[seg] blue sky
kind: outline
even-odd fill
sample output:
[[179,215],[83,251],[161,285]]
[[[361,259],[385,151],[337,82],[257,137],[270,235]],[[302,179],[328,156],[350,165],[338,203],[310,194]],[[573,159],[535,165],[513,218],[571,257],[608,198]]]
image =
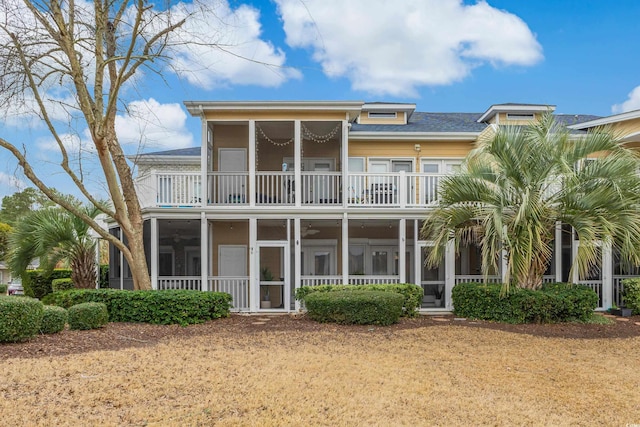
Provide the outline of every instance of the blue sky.
[[[184,51],[179,65],[200,71],[179,76],[166,70],[163,84],[148,75],[122,100],[139,115],[119,117],[118,130],[129,154],[139,150],[138,142],[144,140],[144,151],[200,145],[200,120],[189,116],[181,103],[185,100],[345,100],[415,102],[419,111],[483,112],[492,104],[510,102],[554,104],[558,113],[608,115],[640,108],[640,61],[637,22],[640,17],[640,1],[543,0],[529,1],[489,0],[485,2],[450,0],[246,0],[224,0],[215,11],[229,25],[216,28],[237,54],[277,66],[268,67],[235,59],[226,53],[201,51],[190,58]],[[25,147],[41,173],[59,188],[67,188],[62,176],[54,170],[56,156],[42,124],[26,111],[0,116],[0,137]],[[0,198],[26,185],[11,156],[0,148]],[[69,143],[87,144],[85,130],[80,122],[72,129]],[[210,33],[215,24],[191,28]],[[194,61],[209,57],[209,61],[195,68]]]

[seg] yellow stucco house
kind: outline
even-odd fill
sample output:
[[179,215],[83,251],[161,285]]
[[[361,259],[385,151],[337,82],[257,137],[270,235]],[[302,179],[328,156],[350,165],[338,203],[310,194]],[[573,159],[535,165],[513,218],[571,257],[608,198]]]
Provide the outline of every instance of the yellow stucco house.
[[[415,112],[415,104],[332,101],[190,102],[184,102],[189,112],[201,120],[201,147],[144,154],[132,159],[138,167],[137,185],[146,217],[145,238],[153,287],[224,291],[232,294],[234,310],[256,312],[289,312],[300,308],[292,295],[298,286],[334,283],[415,283],[424,287],[423,311],[451,310],[451,290],[458,282],[483,281],[478,247],[469,246],[457,254],[450,249],[437,269],[423,267],[429,244],[418,235],[425,212],[436,204],[439,179],[455,172],[476,141],[503,124],[526,124],[555,106],[549,105],[497,104],[480,113],[443,113]],[[623,270],[616,262],[615,254],[603,252],[602,266],[591,278],[568,278],[570,264],[577,242],[558,226],[554,257],[544,281],[579,281],[597,291],[602,309],[620,302],[621,279],[637,272]],[[624,134],[626,143],[637,144],[640,139],[640,111],[613,116],[555,115],[578,136],[596,126],[611,125]],[[116,288],[132,288],[132,281],[123,257],[112,248],[109,286]],[[121,234],[117,228],[110,229],[115,236]],[[499,274],[488,279],[500,281]]]

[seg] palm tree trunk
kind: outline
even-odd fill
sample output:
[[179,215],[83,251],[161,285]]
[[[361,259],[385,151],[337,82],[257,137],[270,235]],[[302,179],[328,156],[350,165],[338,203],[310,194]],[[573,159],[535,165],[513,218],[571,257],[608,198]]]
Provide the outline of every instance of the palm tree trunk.
[[76,288],[91,289],[96,287],[97,277],[94,250],[88,249],[78,254],[73,261],[71,266],[72,270],[71,278]]

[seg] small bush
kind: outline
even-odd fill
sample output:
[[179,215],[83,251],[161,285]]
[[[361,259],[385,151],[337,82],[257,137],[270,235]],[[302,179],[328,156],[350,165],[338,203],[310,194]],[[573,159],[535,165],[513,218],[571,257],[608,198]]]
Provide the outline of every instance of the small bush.
[[0,296],[0,342],[17,342],[26,340],[34,336],[38,333],[43,317],[43,304],[39,301],[28,297]]
[[0,294],[6,294],[8,289],[8,284],[0,284]]
[[68,315],[67,310],[61,307],[53,306],[44,306],[43,317],[42,322],[40,328],[40,333],[45,334],[52,334],[60,332],[64,329],[68,319]]
[[357,290],[345,290],[330,292],[314,292],[306,295],[304,301],[311,319],[321,322],[333,322],[343,324],[370,324],[389,325],[397,322],[402,313],[404,297],[398,293],[379,291]]
[[48,276],[44,270],[35,269],[37,270],[27,270],[23,276],[23,286],[25,295],[35,298],[41,299],[46,295],[52,292],[52,285],[51,287],[52,280],[63,278],[71,278],[71,269],[54,269]]
[[232,295],[219,292],[206,292],[187,290],[174,290],[126,291],[111,289],[76,289],[66,291],[56,292],[46,296],[43,300],[44,304],[52,304],[67,308],[73,305],[86,302],[101,302],[107,305],[110,322],[131,322],[161,324],[175,324],[186,325],[200,323],[222,317],[228,317],[231,306]]
[[634,314],[640,314],[640,278],[634,278],[632,279],[626,279],[622,281],[623,287],[623,297],[624,307],[632,309]]
[[422,287],[412,284],[367,284],[365,285],[332,285],[304,286],[297,289],[295,295],[297,300],[305,301],[306,296],[312,293],[319,292],[354,291],[360,291],[364,290],[371,291],[391,292],[403,295],[403,311],[402,315],[408,317],[413,317],[417,315],[422,302],[424,292]]
[[109,317],[106,304],[95,302],[88,302],[71,306],[68,310],[68,321],[70,329],[75,330],[80,330],[97,329],[107,324],[109,320]]
[[52,280],[51,285],[52,291],[54,292],[67,290],[76,288],[71,278],[59,278],[61,279],[56,279]]
[[541,290],[514,289],[506,296],[501,295],[502,284],[489,284],[463,283],[455,286],[452,291],[452,298],[455,314],[459,316],[487,320],[509,323],[545,323],[574,321],[572,320],[586,321],[590,319],[598,302],[597,294],[585,286],[559,283],[544,285]]

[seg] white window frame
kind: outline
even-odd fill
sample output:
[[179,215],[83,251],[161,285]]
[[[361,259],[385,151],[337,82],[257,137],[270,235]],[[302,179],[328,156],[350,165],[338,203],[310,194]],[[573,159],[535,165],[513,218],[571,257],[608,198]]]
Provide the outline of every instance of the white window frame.
[[379,112],[381,111],[375,112],[369,111],[368,114],[368,118],[371,119],[397,119],[397,112]]
[[536,116],[532,113],[506,113],[506,119],[509,120],[534,120]]

